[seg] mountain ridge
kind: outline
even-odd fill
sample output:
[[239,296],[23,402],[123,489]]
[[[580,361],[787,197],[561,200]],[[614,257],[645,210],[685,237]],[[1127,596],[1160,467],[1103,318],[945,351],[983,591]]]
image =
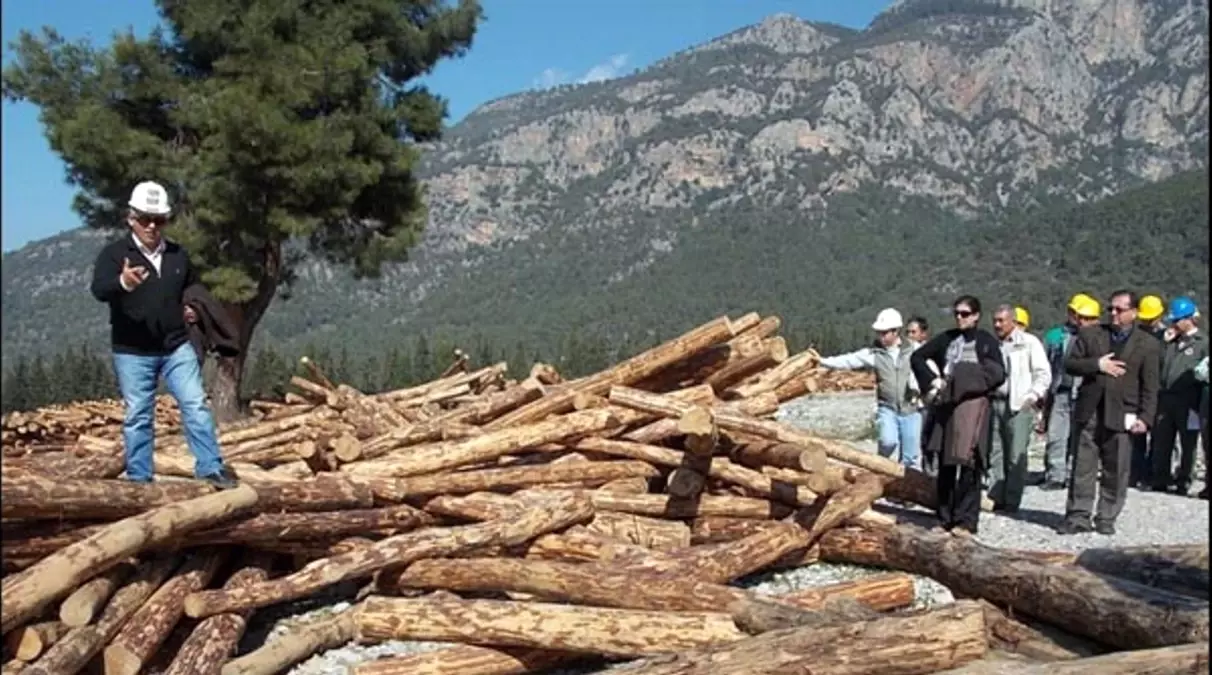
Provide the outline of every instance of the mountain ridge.
[[[815,297],[802,308],[845,321],[879,306],[881,295],[894,295],[847,270],[844,260],[868,260],[875,266],[899,265],[913,250],[878,251],[884,239],[905,246],[946,246],[975,224],[1095,200],[1207,165],[1207,8],[1178,0],[1126,1],[1109,5],[1091,0],[916,0],[891,6],[861,32],[779,14],[677,53],[620,79],[509,95],[476,108],[426,150],[423,166],[431,223],[408,263],[388,265],[379,280],[361,282],[313,257],[302,263],[292,300],[275,302],[263,325],[263,339],[295,344],[349,334],[439,330],[465,333],[495,329],[525,339],[566,331],[576,298],[649,277],[684,247],[708,240],[743,248],[765,229],[780,236],[828,278],[845,278],[858,290],[829,286],[830,298]],[[5,343],[26,351],[56,344],[54,316],[75,316],[85,339],[104,340],[104,313],[84,290],[93,252],[70,236],[5,254]],[[531,307],[564,306],[541,325],[516,326],[500,303],[496,285],[516,288],[518,314],[542,317]],[[606,315],[583,317],[587,331],[636,331],[623,306]],[[784,264],[761,262],[779,270],[768,294],[774,300],[804,292]],[[454,296],[486,310],[474,316],[443,304]],[[566,272],[539,271],[546,264],[502,261],[560,259]],[[675,308],[683,299],[672,296],[648,302]],[[480,269],[495,271],[488,282],[473,277]],[[458,284],[487,287],[470,293]]]

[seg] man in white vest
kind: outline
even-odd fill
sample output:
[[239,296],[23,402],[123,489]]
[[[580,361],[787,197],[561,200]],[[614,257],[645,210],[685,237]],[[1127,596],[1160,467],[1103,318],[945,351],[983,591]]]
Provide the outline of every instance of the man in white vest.
[[893,458],[899,451],[900,461],[906,467],[917,468],[922,425],[921,402],[917,382],[910,369],[910,355],[917,345],[902,338],[901,331],[903,324],[902,315],[895,309],[889,308],[880,311],[872,327],[876,337],[872,345],[846,354],[823,358],[820,365],[832,369],[875,371],[877,380],[877,410],[876,415],[879,454]]

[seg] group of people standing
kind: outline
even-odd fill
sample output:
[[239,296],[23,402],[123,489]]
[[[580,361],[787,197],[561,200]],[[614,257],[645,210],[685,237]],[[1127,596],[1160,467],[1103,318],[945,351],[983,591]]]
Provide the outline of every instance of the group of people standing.
[[[1047,332],[1042,340],[1030,331],[1030,315],[1024,307],[1000,304],[992,314],[992,333],[979,327],[983,309],[977,297],[961,296],[951,304],[955,327],[931,337],[928,321],[920,316],[905,321],[896,309],[881,310],[873,324],[874,344],[850,353],[822,358],[825,368],[875,371],[876,379],[878,452],[913,468],[919,468],[937,478],[941,527],[960,535],[977,533],[983,491],[998,512],[1018,511],[1028,479],[1028,449],[1033,433],[1046,436],[1045,469],[1037,481],[1042,490],[1068,490],[1065,517],[1057,531],[1067,534],[1095,531],[1112,535],[1129,487],[1188,494],[1193,477],[1196,447],[1202,434],[1206,466],[1208,447],[1208,346],[1198,327],[1199,311],[1191,298],[1177,297],[1166,307],[1161,298],[1122,290],[1110,294],[1105,324],[1100,302],[1086,292],[1077,294],[1068,302],[1066,323]],[[1181,449],[1177,474],[1172,471],[1176,439]],[[1208,499],[1207,487],[1199,496]]]

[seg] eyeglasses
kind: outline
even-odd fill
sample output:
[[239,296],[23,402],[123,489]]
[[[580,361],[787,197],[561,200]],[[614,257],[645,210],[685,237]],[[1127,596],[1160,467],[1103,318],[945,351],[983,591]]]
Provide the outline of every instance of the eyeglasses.
[[1127,306],[1110,306],[1109,309],[1110,313],[1117,314],[1132,311],[1134,308]]
[[134,219],[143,227],[154,227],[159,228],[164,227],[167,223],[169,219],[165,216],[158,216],[139,213],[134,214]]

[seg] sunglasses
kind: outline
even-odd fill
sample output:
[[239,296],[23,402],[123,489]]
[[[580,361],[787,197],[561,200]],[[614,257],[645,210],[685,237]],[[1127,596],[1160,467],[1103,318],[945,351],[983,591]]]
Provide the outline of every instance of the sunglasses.
[[968,318],[974,315],[975,312],[968,310],[955,310],[953,315],[957,318]]
[[136,222],[145,227],[153,226],[159,228],[165,226],[169,219],[165,216],[155,216],[141,213],[134,216]]

